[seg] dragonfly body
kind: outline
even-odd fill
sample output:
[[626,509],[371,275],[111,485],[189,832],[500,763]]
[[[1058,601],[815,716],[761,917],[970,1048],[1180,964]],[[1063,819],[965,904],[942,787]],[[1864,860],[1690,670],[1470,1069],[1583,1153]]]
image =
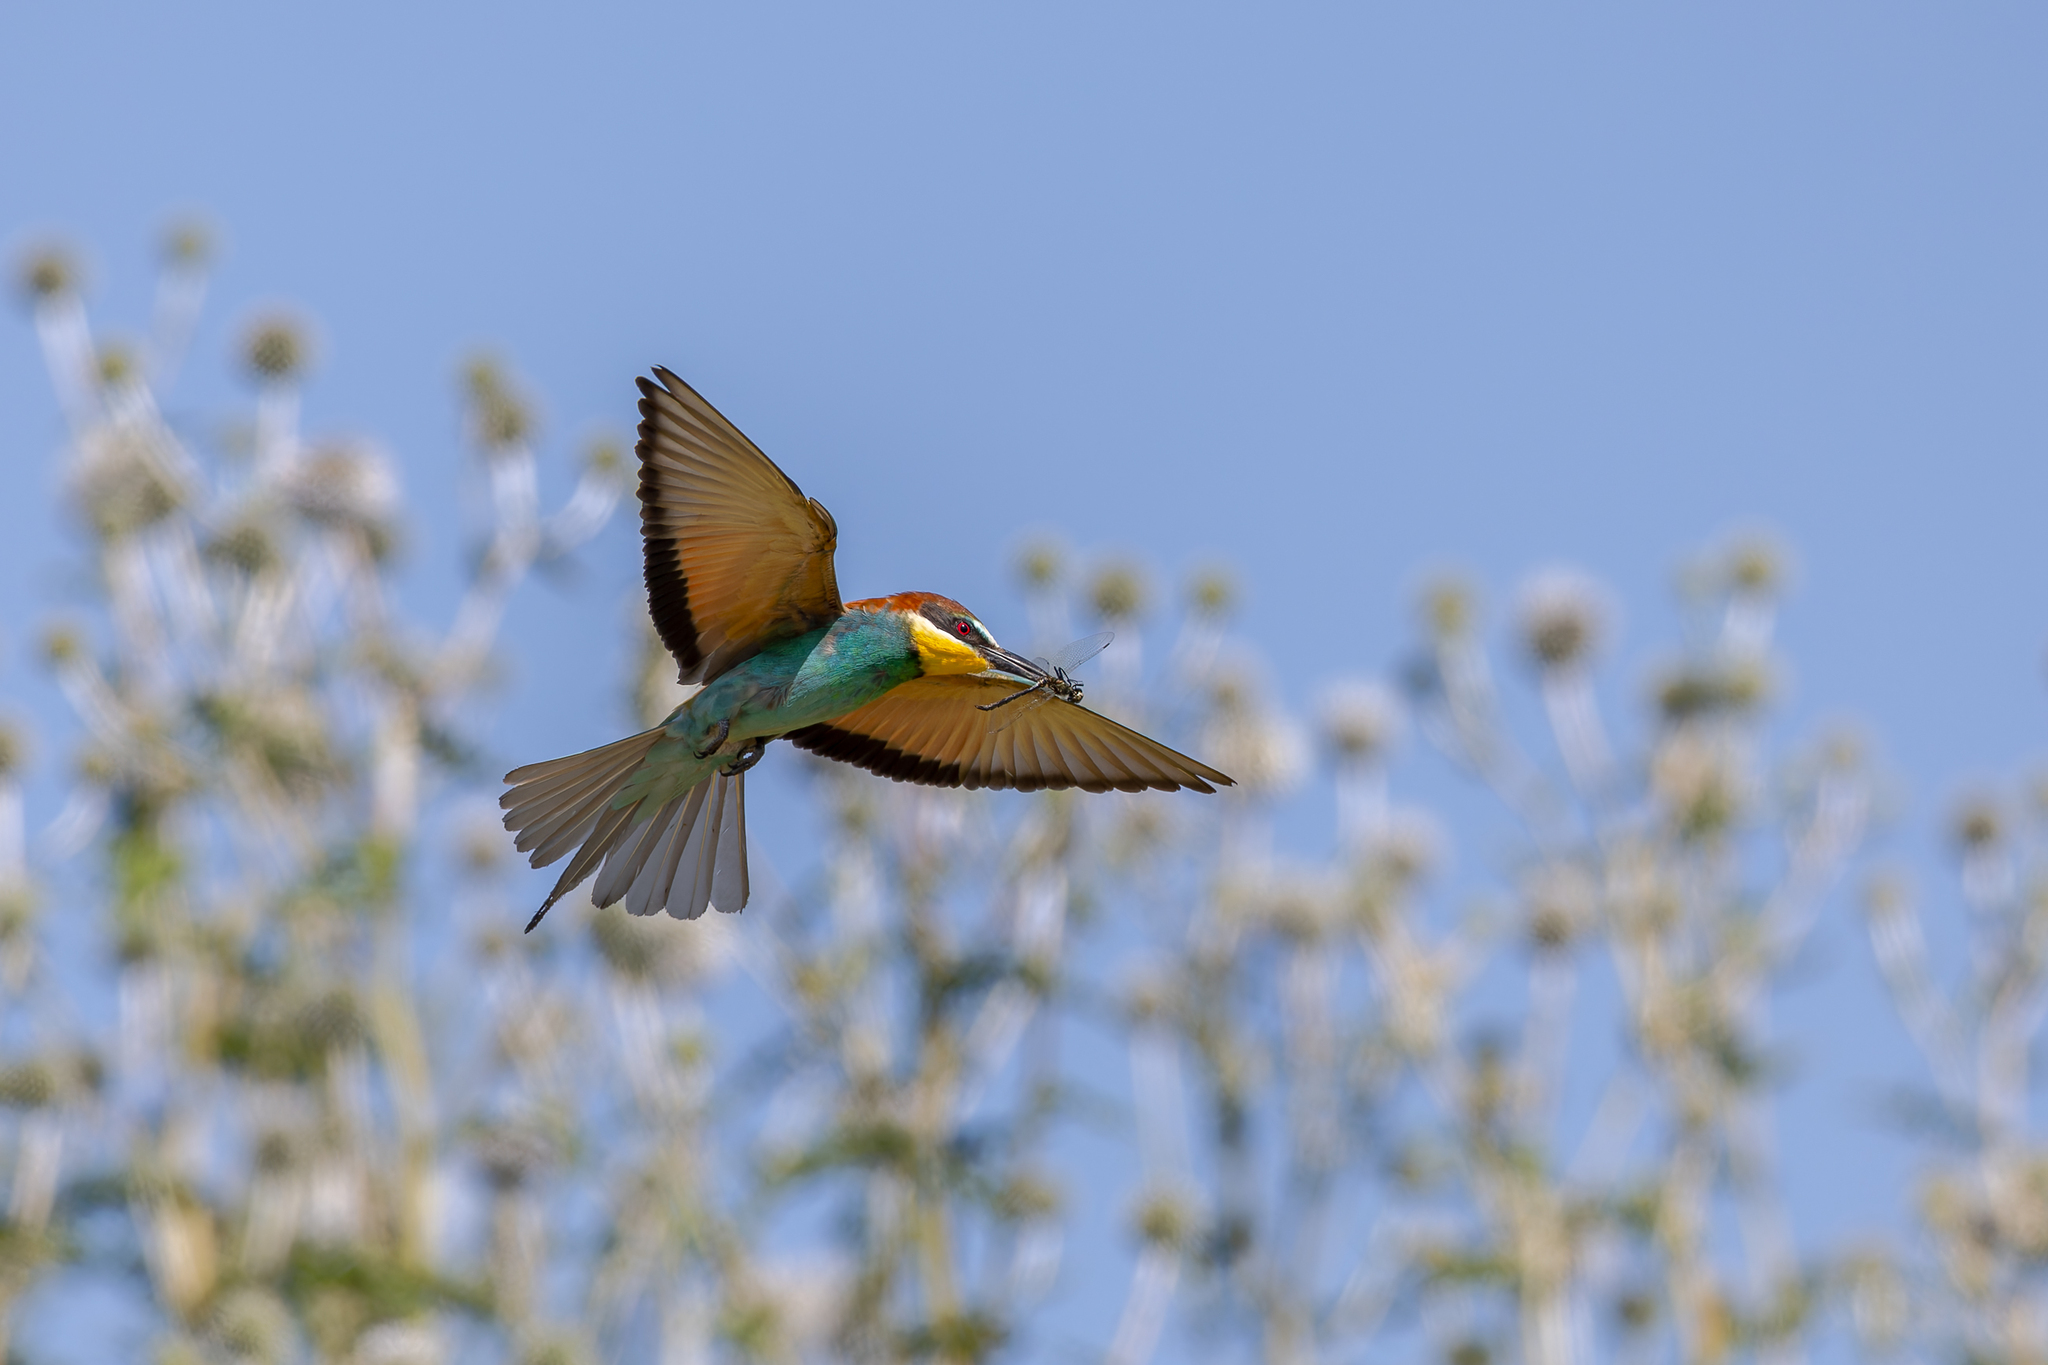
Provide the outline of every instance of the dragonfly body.
[[837,524],[729,422],[677,377],[661,369],[641,383],[640,488],[650,610],[684,682],[704,685],[654,729],[583,753],[508,773],[505,823],[536,867],[575,852],[529,929],[571,888],[595,874],[594,903],[693,919],[709,906],[735,912],[748,900],[743,776],[776,737],[899,780],[949,786],[1212,791],[1230,778],[1087,709],[1072,669],[1108,642],[1106,634],[1077,644],[1052,661],[1026,659],[1001,647],[973,613],[948,597],[919,592],[841,603],[833,566]]
[[1027,688],[978,707],[981,711],[993,711],[1016,703],[1024,710],[1036,702],[1054,698],[1076,704],[1083,700],[1084,692],[1083,684],[1062,671],[1038,681]]
[[1072,675],[1072,671],[1102,651],[1114,638],[1112,632],[1102,632],[1073,643],[1060,651],[1051,659],[1041,657],[1031,660],[1040,675],[1029,687],[979,707],[983,712],[1007,708],[1008,712],[997,724],[999,729],[1005,727],[1033,708],[1055,698],[1076,705],[1083,703],[1085,693],[1084,684]]

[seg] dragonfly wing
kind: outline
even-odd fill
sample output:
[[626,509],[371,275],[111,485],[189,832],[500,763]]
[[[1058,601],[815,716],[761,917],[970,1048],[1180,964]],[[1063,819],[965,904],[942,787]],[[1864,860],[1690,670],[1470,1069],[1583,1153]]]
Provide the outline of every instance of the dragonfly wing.
[[1037,661],[1048,673],[1056,669],[1070,673],[1102,652],[1114,639],[1114,632],[1104,631],[1073,642],[1056,652],[1049,660],[1041,659]]

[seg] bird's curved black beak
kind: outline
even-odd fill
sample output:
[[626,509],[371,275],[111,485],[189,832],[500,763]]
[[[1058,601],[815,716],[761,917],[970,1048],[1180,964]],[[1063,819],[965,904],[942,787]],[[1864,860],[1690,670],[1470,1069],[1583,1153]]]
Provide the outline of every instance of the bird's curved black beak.
[[989,660],[990,671],[1012,676],[1028,684],[1034,684],[1047,679],[1049,675],[1035,662],[1000,646],[982,648],[982,654]]

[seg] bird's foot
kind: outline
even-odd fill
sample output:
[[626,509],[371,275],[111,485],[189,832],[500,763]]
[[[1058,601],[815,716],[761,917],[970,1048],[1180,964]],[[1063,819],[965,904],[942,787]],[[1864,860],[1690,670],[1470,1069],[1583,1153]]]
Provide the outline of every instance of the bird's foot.
[[747,741],[735,756],[731,762],[719,771],[728,776],[738,776],[757,764],[765,751],[767,740],[757,737]]
[[711,738],[703,747],[694,751],[695,757],[701,760],[710,757],[724,744],[730,733],[730,718],[719,720],[715,729],[715,737]]

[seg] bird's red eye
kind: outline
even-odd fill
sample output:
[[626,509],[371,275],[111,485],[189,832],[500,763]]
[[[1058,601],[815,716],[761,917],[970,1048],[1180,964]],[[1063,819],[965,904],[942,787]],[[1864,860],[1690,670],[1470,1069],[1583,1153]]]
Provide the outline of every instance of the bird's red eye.
[[965,620],[956,621],[955,631],[963,638],[967,638],[971,637],[972,631],[970,624]]

